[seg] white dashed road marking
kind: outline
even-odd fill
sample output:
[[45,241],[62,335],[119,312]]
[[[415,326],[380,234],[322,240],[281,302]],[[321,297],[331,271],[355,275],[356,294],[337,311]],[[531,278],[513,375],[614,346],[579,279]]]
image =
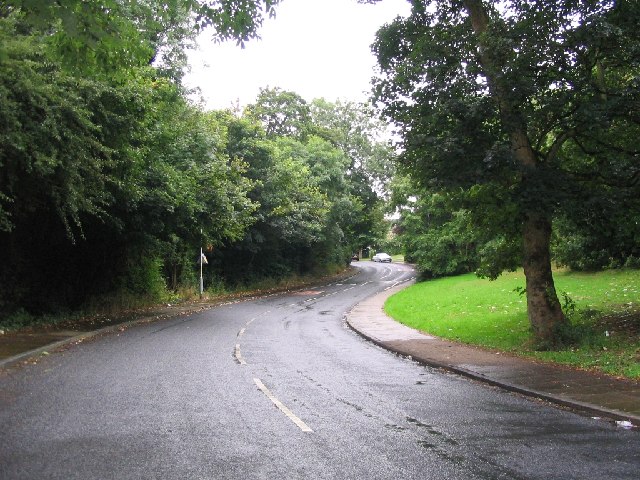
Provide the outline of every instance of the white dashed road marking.
[[309,427],[298,417],[275,397],[262,382],[259,378],[254,378],[254,382],[257,386],[276,406],[282,412],[297,426],[304,432],[313,432],[313,430]]
[[239,343],[235,345],[235,349],[234,354],[237,360],[240,365],[248,365],[242,356],[240,348],[240,344]]
[[[260,316],[252,318],[245,324],[244,328],[241,328],[237,335],[238,343],[235,344],[234,355],[236,359],[240,365],[247,365],[247,363],[244,359],[241,353],[240,345],[239,341],[246,331],[247,327],[253,322]],[[271,311],[266,311],[261,315],[267,315]]]

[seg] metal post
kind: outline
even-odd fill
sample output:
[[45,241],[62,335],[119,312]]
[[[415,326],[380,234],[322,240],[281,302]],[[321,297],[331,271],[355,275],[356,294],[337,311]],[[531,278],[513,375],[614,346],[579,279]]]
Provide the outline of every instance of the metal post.
[[200,297],[202,297],[203,293],[203,259],[202,238],[202,228],[201,231],[201,235],[200,262]]

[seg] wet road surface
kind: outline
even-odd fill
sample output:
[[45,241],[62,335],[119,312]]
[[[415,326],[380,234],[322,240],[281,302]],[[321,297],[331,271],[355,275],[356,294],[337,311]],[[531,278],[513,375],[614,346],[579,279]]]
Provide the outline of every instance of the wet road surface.
[[199,314],[133,327],[117,334],[102,336],[48,356],[36,364],[0,373],[0,479],[70,478],[93,479],[303,479],[637,479],[640,468],[640,434],[414,363],[372,345],[346,327],[343,314],[362,299],[414,276],[407,265],[360,263],[358,275],[343,282],[307,290],[225,305]]

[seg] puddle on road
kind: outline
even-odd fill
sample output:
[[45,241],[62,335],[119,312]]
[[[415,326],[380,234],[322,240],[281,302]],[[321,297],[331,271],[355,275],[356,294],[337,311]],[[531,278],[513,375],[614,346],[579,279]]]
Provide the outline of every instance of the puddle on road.
[[449,437],[442,432],[438,431],[431,425],[425,424],[414,418],[410,417],[406,417],[407,422],[418,427],[426,429],[429,434],[434,436],[438,438],[443,442],[450,445],[454,445],[455,446],[460,444],[457,441]]
[[428,450],[437,448],[438,447],[434,444],[430,443],[425,440],[418,440],[417,442],[419,446]]
[[385,424],[385,428],[396,431],[402,431],[406,430],[406,428],[398,425],[392,424]]

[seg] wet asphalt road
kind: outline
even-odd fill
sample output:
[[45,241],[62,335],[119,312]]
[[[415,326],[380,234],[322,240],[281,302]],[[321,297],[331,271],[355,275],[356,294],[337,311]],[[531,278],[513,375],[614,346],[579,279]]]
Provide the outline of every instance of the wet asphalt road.
[[414,275],[407,266],[362,263],[356,276],[339,284],[324,285],[310,290],[229,304],[195,315],[136,326],[116,334],[105,335],[44,358],[40,363],[0,374],[0,479],[451,479],[638,479],[640,475],[640,434],[465,379],[425,367],[371,345],[345,326],[344,312],[368,296]]

